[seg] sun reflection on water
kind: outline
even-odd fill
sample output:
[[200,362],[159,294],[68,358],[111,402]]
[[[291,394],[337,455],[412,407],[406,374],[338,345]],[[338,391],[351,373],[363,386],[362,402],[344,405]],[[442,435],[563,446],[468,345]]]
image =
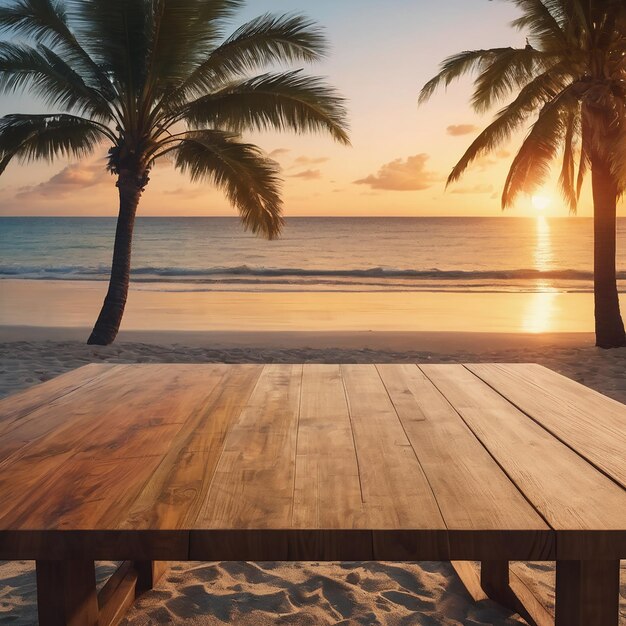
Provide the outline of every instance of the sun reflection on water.
[[[535,284],[535,292],[530,299],[527,307],[523,314],[522,327],[525,332],[534,333],[548,332],[555,329],[556,325],[554,320],[555,302],[557,291],[548,279],[538,278]],[[533,258],[535,270],[546,271],[553,267],[553,249],[550,223],[544,215],[536,217],[536,241]]]
[[[534,268],[540,271],[547,271],[553,264],[553,257],[552,236],[550,224],[547,218],[543,215],[536,218],[536,243],[534,253]],[[539,281],[542,283],[546,281]]]

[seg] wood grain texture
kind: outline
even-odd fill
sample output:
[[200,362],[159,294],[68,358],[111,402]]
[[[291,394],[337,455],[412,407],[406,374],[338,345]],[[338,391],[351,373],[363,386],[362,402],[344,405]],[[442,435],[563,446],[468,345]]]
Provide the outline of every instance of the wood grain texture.
[[117,626],[123,619],[126,613],[137,597],[138,591],[138,573],[132,561],[124,561],[116,571],[109,579],[98,594],[98,606],[99,610],[98,621],[98,626]]
[[474,602],[480,602],[490,597],[517,613],[521,614],[530,626],[554,626],[554,616],[544,605],[541,600],[518,574],[510,568],[508,572],[508,583],[503,591],[492,596],[488,595],[482,585],[481,578],[484,573],[484,564],[470,561],[452,561],[452,565]]
[[[0,463],[0,558],[173,560],[191,558],[238,558],[250,553],[264,558],[503,559],[613,559],[626,553],[624,490],[569,446],[463,366],[367,365],[149,365],[90,368],[2,404],[5,415],[20,417],[0,437],[0,442],[21,441]],[[572,387],[559,379],[558,388],[573,396]],[[549,388],[548,375],[540,371],[541,387]],[[546,396],[545,405],[552,408],[555,401]]]
[[[419,367],[445,396],[518,488],[556,531],[583,532],[592,530],[596,541],[602,542],[614,532],[624,534],[626,527],[626,494],[624,490],[519,410],[467,369],[459,365],[442,366],[429,365]],[[559,555],[559,545],[557,532],[557,558]]]
[[74,422],[37,440],[11,466],[12,470],[30,472],[24,482],[33,484],[9,505],[2,519],[3,526],[36,529],[117,529],[125,517],[130,504],[158,466],[176,434],[205,398],[207,372],[204,366],[175,368],[165,365],[142,365],[109,377],[96,391],[82,395],[77,391],[71,409],[75,416]]
[[106,364],[90,364],[58,376],[48,381],[38,384],[5,398],[0,399],[0,436],[2,436],[22,423],[25,417],[32,414],[34,410],[40,407],[47,407],[89,382],[94,380],[106,372],[115,369],[116,365]]
[[626,488],[626,406],[540,365],[530,364],[471,364],[466,367],[549,431]]
[[501,531],[484,534],[487,540],[477,549],[486,559],[492,546],[495,554],[502,554],[503,545],[517,559],[548,558],[553,552],[550,528],[505,474],[458,414],[427,377],[414,365],[379,365],[378,369],[404,429],[432,489],[449,532],[451,550],[461,558],[463,546],[468,548],[468,559],[477,557],[469,555],[469,550],[480,536],[472,531]]
[[311,365],[304,368],[302,382],[300,415],[298,424],[295,485],[292,518],[291,524],[295,527],[307,528],[356,528],[363,526],[365,514],[359,478],[359,469],[348,408],[339,365]]
[[99,626],[98,621],[99,610],[95,578],[95,569],[93,561],[77,560],[56,561],[46,560],[39,560],[36,564],[38,616],[40,626]]
[[592,561],[557,561],[555,622],[555,626],[618,626],[619,615],[620,560],[602,561],[594,560]]
[[78,369],[9,397],[0,400],[0,439],[2,443],[0,450],[0,468],[8,461],[12,460],[21,449],[47,434],[62,427],[74,419],[73,412],[65,410],[74,400],[74,394],[81,389],[90,389],[96,387],[109,375],[115,373],[124,366],[92,364]]
[[446,529],[445,524],[427,479],[403,428],[385,387],[374,365],[342,365],[341,370],[347,398],[358,462],[362,496],[366,511],[366,525],[372,528]]
[[250,365],[234,365],[230,366],[207,366],[202,373],[203,389],[196,406],[189,413],[189,417],[170,443],[169,448],[160,463],[144,484],[125,514],[119,518],[119,527],[129,529],[153,528],[170,529],[192,527],[207,493],[218,461],[223,450],[226,437],[248,400],[261,373],[262,367]]
[[302,365],[266,365],[246,405],[227,434],[207,495],[192,528],[287,528],[291,525],[292,504],[294,491],[296,444],[302,374]]

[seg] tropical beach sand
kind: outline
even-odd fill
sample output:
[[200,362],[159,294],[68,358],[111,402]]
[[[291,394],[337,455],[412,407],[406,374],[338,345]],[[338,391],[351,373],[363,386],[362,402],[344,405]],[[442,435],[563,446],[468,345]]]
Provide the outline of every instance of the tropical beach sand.
[[[402,362],[524,361],[541,363],[626,403],[626,350],[602,351],[592,347],[593,337],[587,333],[535,334],[506,333],[348,332],[316,332],[205,331],[187,332],[129,331],[121,333],[118,342],[109,347],[86,346],[84,342],[88,328],[0,327],[0,395],[5,395],[89,362],[360,362]],[[263,625],[293,624],[482,625],[507,626],[526,622],[487,599],[476,603],[468,596],[450,563],[337,563],[223,563],[174,563],[156,588],[135,603],[124,625],[174,624],[208,625],[229,623]],[[33,562],[9,562],[0,564],[0,623],[24,626],[36,622],[36,593]],[[515,565],[549,606],[553,600],[554,570],[552,563]],[[626,567],[622,568],[620,623],[626,623]],[[101,580],[111,573],[114,564],[104,563],[98,567]]]

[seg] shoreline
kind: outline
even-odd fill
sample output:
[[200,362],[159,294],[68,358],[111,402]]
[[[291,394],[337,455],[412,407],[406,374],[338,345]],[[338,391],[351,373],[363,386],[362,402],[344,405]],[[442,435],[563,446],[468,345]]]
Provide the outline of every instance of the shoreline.
[[[512,333],[516,334],[587,333],[593,331],[593,294],[556,292],[398,292],[394,291],[338,292],[290,291],[286,292],[228,291],[181,292],[171,291],[146,291],[131,285],[121,331],[148,331],[185,329],[196,332],[338,332],[347,333],[366,332]],[[6,279],[0,282],[0,326],[21,326],[71,328],[90,328],[97,317],[107,289],[106,283],[83,281],[43,281]],[[622,307],[626,311],[626,294],[621,294]]]

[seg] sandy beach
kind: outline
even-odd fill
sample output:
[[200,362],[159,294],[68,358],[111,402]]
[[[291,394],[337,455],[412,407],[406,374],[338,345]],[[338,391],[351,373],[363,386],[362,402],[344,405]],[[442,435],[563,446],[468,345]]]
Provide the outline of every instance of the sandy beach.
[[[86,346],[87,328],[54,328],[0,325],[0,395],[6,395],[85,364],[102,361],[120,363],[147,362],[462,362],[474,361],[539,362],[626,403],[626,350],[601,351],[595,348],[590,333],[553,333],[549,334],[440,332],[220,331],[124,331],[112,347]],[[123,625],[181,624],[210,625],[229,623],[264,625],[293,624],[344,624],[509,626],[526,622],[489,600],[472,601],[449,563],[174,563],[156,588],[135,603]],[[0,624],[27,626],[36,621],[36,592],[33,562],[0,563]],[[554,568],[552,563],[519,564],[514,567],[550,607],[553,601]],[[626,567],[622,568],[620,619],[626,624]],[[115,564],[102,562],[97,570],[101,579],[110,574]]]

